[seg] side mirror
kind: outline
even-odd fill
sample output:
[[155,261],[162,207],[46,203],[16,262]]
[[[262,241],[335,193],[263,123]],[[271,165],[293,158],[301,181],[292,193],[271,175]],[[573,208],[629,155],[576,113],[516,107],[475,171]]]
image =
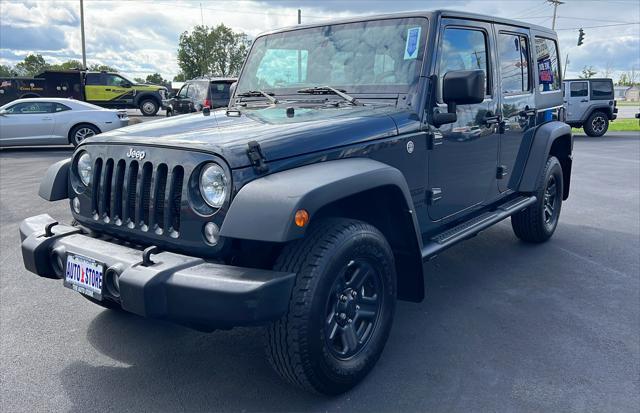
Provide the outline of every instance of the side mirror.
[[447,105],[447,113],[438,113],[434,114],[433,120],[436,126],[438,126],[449,123],[453,123],[457,121],[456,109],[457,105],[474,104],[480,103],[484,100],[485,94],[485,73],[481,70],[462,70],[447,72],[444,77],[442,91],[443,100]]

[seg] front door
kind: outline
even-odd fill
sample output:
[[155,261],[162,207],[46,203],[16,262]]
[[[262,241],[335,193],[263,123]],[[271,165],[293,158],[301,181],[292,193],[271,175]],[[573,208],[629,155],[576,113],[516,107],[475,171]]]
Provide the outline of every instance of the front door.
[[483,70],[486,75],[486,95],[484,101],[478,104],[457,106],[457,119],[455,123],[443,125],[435,131],[437,143],[429,153],[429,161],[428,165],[430,194],[428,213],[431,220],[439,220],[464,211],[494,196],[496,192],[496,170],[499,140],[498,129],[499,118],[497,113],[498,109],[493,66],[488,64],[493,46],[492,29],[490,24],[452,19],[443,19],[437,58],[438,64],[436,72],[439,80],[437,106],[434,110],[446,111],[447,107],[442,101],[442,80],[446,72],[460,70]]
[[499,191],[503,192],[507,190],[510,177],[523,140],[524,133],[530,128],[535,126],[536,113],[532,74],[529,68],[533,67],[530,49],[531,42],[528,29],[519,28],[508,26],[495,25],[496,33],[497,66],[499,70],[501,105],[502,132],[500,136],[500,148],[497,174]]
[[51,139],[55,123],[53,116],[53,103],[49,102],[20,102],[8,107],[0,116],[0,146],[44,144]]
[[565,100],[567,109],[566,118],[567,122],[581,121],[583,115],[586,111],[589,105],[589,81],[572,81],[570,82],[565,82]]

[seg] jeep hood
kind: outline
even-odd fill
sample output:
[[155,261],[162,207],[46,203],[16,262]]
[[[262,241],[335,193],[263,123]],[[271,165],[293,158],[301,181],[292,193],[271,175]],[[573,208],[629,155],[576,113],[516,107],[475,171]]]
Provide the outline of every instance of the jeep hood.
[[131,146],[160,146],[215,153],[225,158],[231,168],[238,168],[251,165],[247,155],[248,141],[259,142],[267,162],[348,145],[359,142],[397,135],[398,129],[392,117],[399,112],[397,108],[388,106],[358,106],[322,108],[295,108],[294,116],[287,116],[287,106],[278,106],[256,109],[244,109],[239,116],[227,115],[225,110],[212,111],[208,117],[200,113],[178,116],[138,124],[95,136],[86,140],[85,144],[119,144]]

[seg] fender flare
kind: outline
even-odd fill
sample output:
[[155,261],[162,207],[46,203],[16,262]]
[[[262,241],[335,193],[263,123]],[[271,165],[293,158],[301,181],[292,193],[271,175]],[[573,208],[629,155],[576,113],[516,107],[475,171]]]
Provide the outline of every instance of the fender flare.
[[56,201],[66,199],[68,198],[68,191],[69,173],[71,162],[71,157],[57,162],[51,165],[47,170],[43,179],[40,184],[38,196],[48,201]]
[[605,113],[610,120],[613,115],[613,108],[606,103],[602,102],[603,103],[594,103],[590,104],[588,108],[584,112],[582,117],[579,123],[584,124],[591,115],[596,111],[600,111]]
[[[309,213],[312,223],[315,213],[324,206],[349,196],[380,187],[395,186],[400,190],[409,209],[413,211],[413,204],[407,183],[402,173],[397,169],[386,164],[367,158],[350,158],[318,163],[271,174],[250,182],[242,187],[233,200],[220,230],[220,235],[226,237],[251,240],[282,243],[303,237],[306,229],[297,227],[294,223],[294,217],[297,210],[304,209]],[[420,232],[415,213],[411,213],[413,225],[418,247],[422,247]]]
[[558,121],[552,121],[543,124],[536,128],[530,129],[525,135],[524,139],[532,140],[526,158],[520,153],[517,161],[523,169],[519,183],[517,186],[519,192],[534,192],[540,175],[548,157],[550,153],[553,143],[559,138],[568,135],[571,140],[570,148],[572,149],[573,145],[573,138],[571,132],[571,127],[566,123]]

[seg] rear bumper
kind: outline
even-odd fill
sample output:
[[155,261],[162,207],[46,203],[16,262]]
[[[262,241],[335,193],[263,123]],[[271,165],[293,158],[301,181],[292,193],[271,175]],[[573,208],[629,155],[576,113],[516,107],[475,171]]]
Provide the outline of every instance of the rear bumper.
[[286,311],[296,274],[238,267],[208,262],[200,258],[167,252],[161,252],[151,256],[152,264],[144,266],[141,250],[85,235],[79,228],[60,224],[51,227],[51,234],[47,237],[45,227],[56,221],[48,215],[44,214],[25,219],[20,226],[23,259],[26,269],[42,277],[57,279],[63,278],[61,269],[54,264],[58,255],[65,259],[67,252],[82,255],[105,264],[107,271],[115,271],[119,276],[119,297],[114,297],[105,289],[103,299],[118,303],[124,310],[146,317],[163,319],[198,328],[227,328],[235,326],[263,324],[278,318]]

